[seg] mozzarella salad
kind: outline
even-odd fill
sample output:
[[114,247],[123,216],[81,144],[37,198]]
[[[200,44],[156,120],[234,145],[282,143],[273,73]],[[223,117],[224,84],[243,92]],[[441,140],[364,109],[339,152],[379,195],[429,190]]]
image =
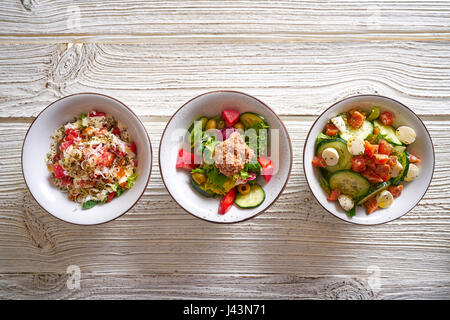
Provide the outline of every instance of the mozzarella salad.
[[315,155],[312,162],[313,166],[320,168],[319,181],[321,186],[328,195],[328,201],[337,201],[350,217],[355,215],[356,206],[361,205],[365,207],[368,215],[380,208],[386,208],[392,205],[395,199],[401,195],[403,188],[402,182],[412,180],[418,176],[420,159],[407,150],[407,146],[415,142],[416,136],[414,129],[407,126],[394,127],[395,117],[391,112],[385,111],[381,112],[380,107],[373,107],[369,113],[356,109],[340,114],[330,120],[316,139]]
[[257,176],[262,175],[267,183],[271,179],[273,171],[272,161],[266,156],[267,148],[267,134],[269,126],[265,118],[258,114],[250,112],[240,113],[236,110],[222,110],[222,115],[210,118],[203,116],[196,119],[188,129],[184,145],[178,152],[176,168],[188,171],[191,176],[191,184],[194,190],[203,196],[208,197],[218,196],[222,198],[219,205],[218,214],[224,214],[235,204],[241,208],[254,208],[260,205],[265,199],[265,193],[263,189],[256,181]]
[[47,166],[54,184],[62,190],[68,192],[68,199],[81,204],[84,209],[89,209],[100,203],[110,202],[115,197],[119,196],[134,185],[138,177],[137,173],[136,146],[134,142],[130,140],[129,134],[126,128],[112,117],[107,115],[103,112],[91,111],[86,114],[82,114],[73,121],[58,128],[52,137],[51,146],[46,158]]

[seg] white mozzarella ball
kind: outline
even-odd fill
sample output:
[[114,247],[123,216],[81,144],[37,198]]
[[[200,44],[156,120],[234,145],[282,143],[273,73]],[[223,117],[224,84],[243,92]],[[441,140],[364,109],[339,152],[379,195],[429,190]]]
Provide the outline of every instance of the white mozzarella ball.
[[394,198],[392,194],[389,191],[385,190],[378,194],[377,199],[378,206],[382,208],[386,208],[392,205]]
[[390,169],[390,176],[393,178],[395,178],[399,176],[403,169],[403,167],[401,163],[397,160],[395,165]]
[[409,168],[407,174],[405,178],[405,181],[411,181],[415,179],[417,177],[419,173],[419,169],[416,165],[411,163],[410,165],[409,163]]
[[342,208],[347,212],[351,210],[354,206],[354,202],[353,199],[346,195],[339,195],[338,200],[339,203]]
[[397,136],[400,141],[405,144],[410,144],[414,142],[416,138],[416,132],[411,128],[407,126],[399,126],[401,127],[397,128],[396,133]]
[[339,116],[331,119],[331,121],[338,129],[341,133],[346,132],[347,129],[346,128],[345,122],[341,116]]
[[339,160],[339,155],[335,148],[326,148],[322,153],[322,157],[327,165],[328,166],[336,166]]
[[354,136],[347,140],[347,148],[349,152],[353,155],[360,155],[364,153],[365,147],[365,143],[363,139],[359,137],[355,136]]

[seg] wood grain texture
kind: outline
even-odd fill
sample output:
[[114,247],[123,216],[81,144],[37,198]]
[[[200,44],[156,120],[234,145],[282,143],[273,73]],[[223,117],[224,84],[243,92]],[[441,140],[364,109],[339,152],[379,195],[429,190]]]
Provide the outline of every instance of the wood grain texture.
[[[187,1],[121,1],[7,0],[0,7],[0,199],[0,299],[137,299],[225,299],[450,299],[450,200],[448,186],[450,180],[449,137],[446,131],[450,123],[450,1],[243,1]],[[291,136],[295,156],[291,178],[284,193],[269,210],[256,218],[236,225],[216,225],[199,220],[187,214],[171,199],[162,183],[156,160],[150,183],[143,197],[129,213],[112,222],[100,226],[80,227],[57,220],[42,210],[27,191],[20,169],[20,151],[25,132],[36,115],[52,101],[69,94],[86,91],[109,94],[129,105],[143,120],[151,137],[155,160],[162,131],[170,116],[185,102],[198,94],[217,89],[229,89],[243,91],[260,98],[282,116]],[[396,98],[421,115],[432,136],[436,153],[435,173],[430,189],[416,208],[402,218],[387,224],[370,227],[350,225],[330,215],[317,204],[307,187],[302,169],[302,152],[305,135],[318,114],[337,100],[360,93],[374,93]],[[66,283],[70,264],[81,267],[81,289],[70,290]],[[379,271],[380,286],[375,288],[371,284],[373,270]]]
[[[266,291],[273,287],[273,282],[265,282],[273,274],[278,282],[287,277],[318,278],[318,283],[333,285],[335,278],[367,282],[370,268],[374,266],[380,269],[381,288],[375,298],[448,297],[450,285],[449,269],[450,247],[449,216],[450,200],[446,195],[449,176],[450,161],[443,152],[450,144],[450,137],[440,129],[449,125],[450,120],[425,120],[436,147],[437,165],[434,179],[426,196],[414,210],[400,219],[388,224],[372,227],[350,225],[335,218],[321,208],[308,190],[302,172],[302,151],[304,138],[315,117],[282,117],[292,138],[294,155],[293,173],[285,191],[276,204],[263,214],[249,221],[234,225],[216,225],[199,220],[187,214],[173,201],[164,188],[156,165],[148,188],[143,197],[129,213],[114,221],[100,226],[82,227],[61,222],[43,211],[31,197],[26,189],[17,163],[20,159],[20,143],[29,124],[20,120],[0,124],[0,140],[5,151],[0,157],[0,190],[6,190],[0,196],[2,211],[0,218],[0,269],[5,283],[14,286],[2,294],[6,298],[39,296],[39,286],[27,294],[19,288],[32,286],[31,279],[50,272],[50,279],[62,277],[69,265],[79,265],[92,289],[79,292],[70,292],[59,283],[57,292],[48,294],[64,298],[94,296],[111,299],[123,291],[108,291],[109,286],[114,286],[113,277],[130,284],[136,276],[145,278],[136,290],[128,288],[137,297],[170,297],[171,293],[162,285],[160,294],[144,288],[148,282],[158,281],[181,284],[186,281],[176,275],[198,275],[196,279],[209,288],[211,278],[223,275],[224,284],[214,284],[222,288],[221,295],[230,297],[235,292],[240,297],[287,297],[290,293],[292,298],[326,297],[327,293],[310,292],[318,284],[312,281],[305,292],[296,292],[297,284],[291,283],[285,293],[275,290],[263,295],[257,292],[246,292],[253,286],[246,282],[236,281],[229,285],[226,279],[247,275],[256,276],[255,285]],[[150,135],[156,157],[159,137],[166,122],[147,118],[144,123]],[[217,296],[211,293],[202,295],[202,287],[196,293],[179,290],[172,294],[199,298]],[[107,276],[104,289],[95,286],[102,279],[97,274]],[[159,281],[150,275],[165,275]],[[373,297],[366,292],[363,297]]]
[[396,98],[410,107],[420,115],[449,115],[450,81],[450,42],[419,42],[317,43],[269,43],[243,44],[228,42],[212,45],[207,44],[133,45],[66,44],[50,45],[0,45],[0,117],[26,117],[35,116],[46,106],[58,98],[77,92],[98,92],[108,94],[121,100],[142,116],[171,116],[182,104],[199,94],[212,90],[233,89],[249,93],[261,99],[281,115],[318,115],[333,103],[345,97],[365,93],[374,93]]
[[218,37],[231,39],[235,41],[250,41],[262,39],[274,39],[288,41],[333,41],[348,39],[360,41],[373,40],[450,40],[450,4],[446,1],[262,1],[142,1],[112,1],[93,2],[88,0],[69,2],[63,0],[51,1],[23,0],[21,1],[8,1],[2,5],[0,12],[0,42],[60,42],[73,41],[120,42],[189,41],[197,43],[203,41],[216,41]]

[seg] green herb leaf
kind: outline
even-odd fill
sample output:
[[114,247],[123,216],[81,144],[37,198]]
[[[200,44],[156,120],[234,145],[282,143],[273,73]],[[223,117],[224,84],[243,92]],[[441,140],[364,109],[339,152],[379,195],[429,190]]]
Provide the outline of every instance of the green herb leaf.
[[356,212],[356,204],[351,210],[347,212],[347,214],[350,218],[351,217],[355,216]]
[[89,200],[85,202],[84,202],[82,206],[84,210],[85,209],[88,209],[92,208],[98,204],[98,201],[93,200]]

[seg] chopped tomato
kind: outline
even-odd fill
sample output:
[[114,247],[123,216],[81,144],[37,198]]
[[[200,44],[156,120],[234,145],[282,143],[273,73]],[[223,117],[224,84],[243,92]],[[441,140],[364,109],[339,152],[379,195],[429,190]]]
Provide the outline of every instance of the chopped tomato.
[[380,132],[380,128],[377,126],[378,127],[374,127],[373,133],[370,137],[369,139],[368,137],[368,141],[373,144],[377,139]]
[[115,156],[114,154],[108,151],[106,151],[98,158],[97,163],[100,165],[108,167],[113,163]]
[[377,210],[378,208],[378,203],[375,196],[374,196],[370,198],[364,203],[364,205],[366,209],[367,214],[369,214]]
[[222,117],[227,127],[231,127],[239,121],[240,112],[233,110],[223,110],[222,113]]
[[66,173],[65,175],[64,170],[60,164],[53,164],[52,167],[53,173],[54,173],[56,178],[62,178],[66,177]]
[[113,192],[109,193],[109,194],[106,201],[107,203],[110,202],[111,202],[115,195],[115,192]]
[[73,140],[68,140],[70,141],[65,141],[61,143],[59,147],[61,151],[65,151],[69,146],[73,144]]
[[178,153],[176,168],[180,168],[185,169],[189,171],[193,170],[196,167],[194,155],[190,152],[183,149],[180,149]]
[[419,158],[414,155],[410,153],[409,152],[409,157],[410,163],[417,163],[421,161],[420,158]]
[[58,162],[60,159],[60,153],[56,153],[53,157],[52,160],[54,163]]
[[136,167],[138,166],[138,160],[134,159],[132,159],[133,166]]
[[379,153],[387,155],[390,155],[392,151],[393,147],[385,140],[381,139],[378,143],[379,149]]
[[266,181],[267,182],[269,182],[273,174],[274,168],[274,167],[271,160],[270,159],[266,157],[260,156],[259,158],[258,156],[258,161],[262,168],[261,173]]
[[392,167],[396,165],[397,161],[397,156],[389,156],[389,161],[386,163],[391,167]]
[[353,171],[358,172],[362,172],[366,170],[366,166],[364,157],[361,155],[357,155],[359,156],[355,156],[351,159],[352,169]]
[[134,153],[136,154],[137,152],[136,145],[134,141],[132,141],[130,146],[130,150]]
[[399,185],[397,186],[392,186],[388,187],[388,191],[395,197],[399,197],[400,196],[403,189],[403,185]]
[[365,157],[365,163],[368,169],[369,168],[373,170],[375,170],[376,169],[376,165],[374,160],[373,158]]
[[232,188],[221,200],[219,206],[218,213],[221,214],[225,214],[231,207],[234,203],[236,195],[236,188]]
[[361,127],[365,119],[365,116],[361,113],[357,111],[354,111],[348,120],[349,125],[354,129],[357,129]]
[[374,156],[374,160],[375,164],[379,165],[383,165],[387,163],[389,160],[389,156],[385,154],[375,154]]
[[103,112],[99,112],[94,110],[95,111],[90,111],[89,113],[89,117],[96,117],[105,116],[107,115]]
[[363,172],[361,172],[361,175],[366,178],[369,182],[374,183],[384,182],[383,181],[383,179],[375,173],[373,169],[368,168]]
[[365,149],[364,153],[366,154],[370,157],[374,157],[374,155],[378,153],[378,149],[379,147],[378,145],[374,145],[369,142],[366,139],[365,144]]
[[385,111],[380,114],[379,118],[382,124],[388,126],[388,125],[392,125],[394,122],[395,118],[393,114],[387,111]]
[[259,156],[261,157],[258,157],[258,161],[262,168],[264,168],[270,165],[271,164],[271,160],[268,158],[263,156]]
[[381,164],[377,165],[375,172],[383,181],[388,181],[390,178],[390,166],[386,164]]
[[70,129],[66,129],[65,134],[65,140],[68,141],[74,140],[80,136],[80,132],[77,130],[69,128]]
[[340,194],[340,190],[336,189],[334,189],[327,198],[327,200],[332,201],[336,201],[338,198]]
[[112,130],[112,133],[116,135],[120,135],[120,131],[121,132],[119,128],[117,127],[119,126],[114,126]]
[[314,157],[312,161],[313,166],[325,168],[326,167],[326,163],[324,159],[320,156],[314,156]]
[[329,136],[335,136],[338,132],[339,131],[337,127],[333,124],[332,123],[328,123],[325,127],[325,134]]
[[60,178],[60,184],[61,186],[65,186],[69,185],[73,183],[73,178],[66,176],[62,178]]

